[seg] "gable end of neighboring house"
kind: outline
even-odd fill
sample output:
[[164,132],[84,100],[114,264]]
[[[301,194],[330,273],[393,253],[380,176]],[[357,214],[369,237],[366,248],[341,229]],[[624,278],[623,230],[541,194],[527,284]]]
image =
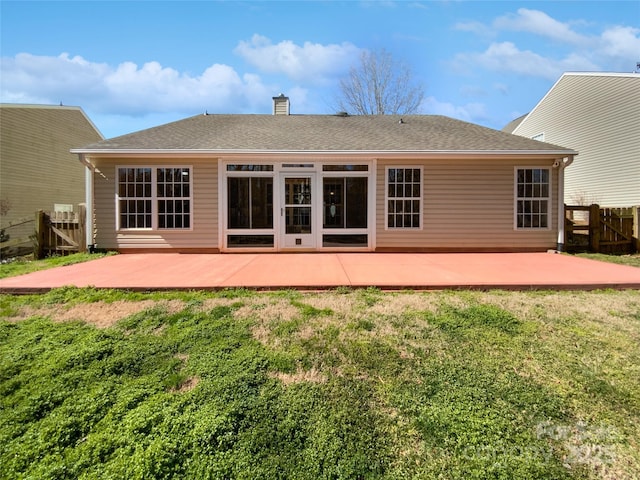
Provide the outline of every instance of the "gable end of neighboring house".
[[[9,210],[0,219],[0,225],[6,225],[17,219],[30,216],[34,218],[37,210],[52,211],[55,204],[72,205],[74,209],[80,203],[85,202],[85,169],[78,163],[77,156],[70,153],[71,148],[80,144],[99,141],[104,138],[80,107],[14,104],[0,104],[0,197]],[[10,234],[13,239],[33,234],[33,224],[22,227],[11,227]]]
[[441,116],[416,115],[410,116],[291,115],[287,97],[274,97],[274,115],[200,115],[72,150],[91,171],[97,247],[125,252],[373,252],[543,251],[556,248],[564,224],[557,200],[565,164],[571,163],[574,151]]
[[564,201],[568,204],[585,204],[597,203],[602,206],[619,207],[628,207],[640,204],[640,74],[628,73],[595,73],[565,73],[528,115],[509,124],[505,129],[515,123],[512,130],[514,134],[563,146],[579,152],[579,159],[566,171]]

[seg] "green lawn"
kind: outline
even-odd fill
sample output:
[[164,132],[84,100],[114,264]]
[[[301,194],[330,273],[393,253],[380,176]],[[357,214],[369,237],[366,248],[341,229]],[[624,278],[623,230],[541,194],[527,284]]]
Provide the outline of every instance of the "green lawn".
[[51,257],[39,260],[33,260],[31,256],[27,257],[19,258],[8,263],[4,263],[0,264],[0,279],[29,273],[41,270],[83,262],[103,257],[107,254],[76,253],[72,255]]
[[375,289],[334,291],[321,293],[224,291],[219,293],[175,292],[145,294],[66,288],[35,296],[0,296],[0,478],[5,479],[475,479],[631,479],[640,477],[640,291],[566,292],[427,292],[384,293]]
[[582,254],[576,254],[576,256],[600,261],[625,265],[637,267],[640,267],[640,254],[620,255],[593,254],[589,253],[584,253]]

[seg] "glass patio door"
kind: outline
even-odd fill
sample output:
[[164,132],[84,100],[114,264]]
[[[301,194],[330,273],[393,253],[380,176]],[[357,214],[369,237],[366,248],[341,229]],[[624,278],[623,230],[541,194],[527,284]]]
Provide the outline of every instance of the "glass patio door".
[[313,204],[314,175],[289,174],[282,177],[282,188],[281,231],[282,240],[281,244],[283,248],[292,249],[297,248],[306,249],[315,247],[314,217]]

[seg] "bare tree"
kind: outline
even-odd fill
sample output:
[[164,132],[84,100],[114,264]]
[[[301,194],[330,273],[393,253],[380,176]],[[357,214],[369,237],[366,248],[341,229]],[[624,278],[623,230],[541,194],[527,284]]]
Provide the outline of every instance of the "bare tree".
[[340,81],[340,96],[338,102],[339,109],[346,112],[362,115],[407,114],[416,113],[424,97],[423,85],[415,81],[411,68],[405,63],[395,60],[389,52],[383,49],[375,52],[364,51],[361,55],[359,63],[351,68],[348,76]]

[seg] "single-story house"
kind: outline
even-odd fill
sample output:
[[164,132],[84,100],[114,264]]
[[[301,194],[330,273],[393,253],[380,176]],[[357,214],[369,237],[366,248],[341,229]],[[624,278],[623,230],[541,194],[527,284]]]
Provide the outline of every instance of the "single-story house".
[[[25,217],[35,218],[36,210],[54,211],[55,207],[70,209],[85,201],[85,169],[78,164],[77,157],[70,153],[70,149],[79,145],[97,142],[105,138],[79,106],[15,104],[0,104],[0,200],[3,204],[0,219],[0,229]],[[32,235],[35,227],[31,223],[13,227],[7,232],[13,240]]]
[[567,147],[580,152],[580,161],[566,172],[564,203],[586,205],[594,203],[610,207],[629,207],[640,204],[640,73],[588,72],[568,72],[563,74],[530,113],[514,120],[504,127],[503,131]]
[[562,244],[564,221],[562,197],[564,171],[578,152],[568,149],[441,116],[419,115],[401,116],[291,115],[287,96],[274,97],[273,115],[244,115],[204,114],[74,149],[93,179],[87,201],[93,211],[96,247],[124,252],[287,252],[304,251],[421,252],[544,251]]

